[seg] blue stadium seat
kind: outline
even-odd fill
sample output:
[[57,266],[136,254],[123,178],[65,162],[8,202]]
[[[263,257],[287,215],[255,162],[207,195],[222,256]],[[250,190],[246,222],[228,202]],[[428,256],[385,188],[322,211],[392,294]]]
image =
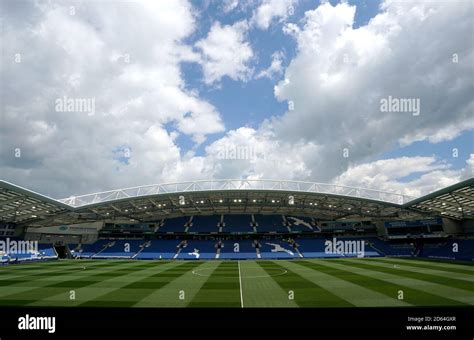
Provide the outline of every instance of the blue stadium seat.
[[188,232],[195,233],[195,232],[199,233],[203,233],[218,232],[218,226],[217,226],[220,220],[220,215],[202,216],[195,216],[197,215],[193,216],[192,225],[188,230]]
[[[252,240],[226,240],[222,242],[223,246],[220,251],[220,255],[219,259],[257,259],[256,250]],[[238,252],[236,252],[236,245],[238,245]]]
[[186,247],[182,248],[182,249],[177,258],[180,259],[215,259],[216,255],[216,241],[214,240],[210,241],[206,240],[188,240]]
[[289,231],[287,227],[283,225],[283,217],[280,215],[255,215],[254,214],[255,220],[258,224],[257,228],[257,232],[261,233],[264,232],[287,232]]
[[[303,238],[295,240],[299,250],[305,258],[328,258],[351,257],[356,257],[359,255],[356,253],[347,253],[339,254],[335,251],[331,252],[326,252],[326,241],[329,239],[323,238]],[[336,240],[349,241],[364,241],[364,257],[374,257],[381,256],[379,252],[370,247],[370,244],[368,243],[366,238],[355,238],[341,237]],[[328,240],[333,241],[333,238]]]
[[225,226],[223,228],[223,232],[244,232],[248,233],[253,231],[253,228],[251,226],[251,215],[225,215],[224,218],[224,222]]
[[180,242],[179,240],[154,240],[149,243],[149,246],[143,249],[143,251],[139,253],[136,257],[138,259],[173,259],[176,254],[178,249],[177,247]]
[[166,219],[164,220],[164,224],[160,227],[158,231],[159,233],[178,232],[184,232],[185,230],[185,224],[189,221],[190,217],[188,216],[184,216],[186,217],[178,217],[170,219]]
[[437,259],[459,260],[466,261],[474,261],[474,240],[462,239],[453,239],[442,243],[434,244],[425,244],[419,256],[421,257]]
[[392,244],[387,241],[374,237],[370,238],[367,238],[370,247],[377,251],[382,255],[398,257],[409,257],[413,256],[415,250],[414,245],[406,243],[398,244]]
[[41,256],[48,258],[57,258],[58,256],[54,247],[52,244],[38,244],[38,249]]
[[[151,241],[137,240],[117,240],[101,239],[92,244],[83,244],[80,250],[73,255],[85,258],[125,258],[148,259],[250,259],[260,258],[265,259],[280,259],[298,258],[302,256],[306,258],[323,258],[354,257],[360,255],[355,252],[339,254],[335,251],[326,253],[326,240],[334,240],[320,237],[304,237],[294,239],[295,249],[291,240],[276,239],[262,239],[258,241],[260,246],[257,251],[253,240],[228,239],[220,242],[218,238],[209,240],[188,240],[185,248],[182,240],[164,240],[160,239]],[[427,243],[422,246],[416,246],[411,243],[395,243],[376,237],[337,237],[337,241],[364,241],[364,257],[388,256],[401,257],[420,257],[441,259],[474,261],[474,240],[464,239],[453,239],[438,243]],[[38,253],[20,254],[0,254],[0,263],[29,261],[50,258],[57,258],[56,252],[52,244],[40,244]],[[130,251],[126,253],[125,248],[127,242],[130,246]],[[455,242],[457,246],[458,252],[453,252]],[[70,245],[70,249],[78,248],[77,245]],[[221,246],[217,247],[219,241]]]
[[291,231],[296,232],[320,232],[319,227],[317,227],[310,218],[294,216],[285,216],[287,223],[289,223]]
[[283,258],[281,259],[288,258],[296,258],[300,257],[299,253],[295,250],[291,244],[282,240],[276,240],[273,239],[269,240],[259,240],[260,246],[260,253],[262,259],[271,258]]
[[[5,253],[0,254],[0,263],[22,262],[44,260],[57,259],[58,257],[53,245],[50,243],[44,244],[38,243],[36,248],[30,250],[26,249],[17,249],[17,251],[21,251],[23,252]],[[26,241],[22,239],[17,237],[9,237],[9,241],[24,242]]]
[[98,240],[92,244],[82,244],[80,251],[74,252],[74,256],[78,257],[82,257],[86,258],[90,257],[95,254],[104,249],[106,245],[110,243],[110,240],[103,239],[99,239],[101,240]]

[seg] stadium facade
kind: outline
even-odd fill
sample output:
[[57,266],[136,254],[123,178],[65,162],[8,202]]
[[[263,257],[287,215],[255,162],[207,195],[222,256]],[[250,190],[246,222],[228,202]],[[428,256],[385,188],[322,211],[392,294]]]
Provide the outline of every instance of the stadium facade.
[[408,197],[397,193],[309,182],[266,180],[208,180],[135,187],[72,197],[56,200],[0,180],[0,239],[38,241],[38,250],[26,254],[0,253],[2,263],[10,263],[66,257],[104,259],[221,259],[281,259],[400,256],[472,261],[474,257],[474,178],[419,198]]

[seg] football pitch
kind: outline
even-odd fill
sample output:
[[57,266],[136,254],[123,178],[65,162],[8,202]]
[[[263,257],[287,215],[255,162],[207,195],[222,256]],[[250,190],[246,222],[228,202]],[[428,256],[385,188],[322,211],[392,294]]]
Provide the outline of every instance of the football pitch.
[[441,262],[388,258],[367,259],[294,260],[224,261],[153,261],[123,260],[65,260],[15,265],[0,267],[0,306],[124,307],[348,307],[451,306],[474,306],[474,266]]

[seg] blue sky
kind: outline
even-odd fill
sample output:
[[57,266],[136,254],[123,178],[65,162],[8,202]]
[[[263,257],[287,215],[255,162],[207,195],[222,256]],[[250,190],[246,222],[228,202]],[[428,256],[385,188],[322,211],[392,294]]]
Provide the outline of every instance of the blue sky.
[[[418,196],[471,177],[474,163],[473,140],[474,47],[472,43],[473,2],[429,1],[406,2],[396,1],[228,0],[112,3],[108,2],[20,2],[8,0],[2,2],[2,41],[5,47],[0,76],[10,85],[2,87],[3,104],[0,131],[0,170],[4,179],[56,197],[145,184],[212,178],[274,178],[324,182],[378,189]],[[384,112],[380,102],[389,97],[399,100],[420,101],[420,116],[406,110]],[[80,107],[66,113],[56,109],[53,103],[67,97],[73,102],[83,99],[94,102],[95,112],[83,112]],[[221,158],[226,151],[243,149],[259,153],[258,159]]]
[[[200,66],[194,63],[184,63],[182,68],[187,84],[190,88],[197,88],[203,96],[215,105],[222,114],[227,129],[236,129],[242,126],[249,126],[255,128],[265,119],[284,114],[288,108],[287,103],[278,101],[273,94],[274,79],[263,78],[243,83],[223,78],[218,88],[205,86],[202,82],[202,74]],[[426,141],[417,142],[405,147],[395,145],[389,151],[373,155],[371,159],[422,156],[435,156],[450,163],[453,169],[462,169],[472,150],[474,136],[472,131],[465,131],[458,137],[452,140],[434,144]],[[289,61],[294,57],[296,46],[295,41],[281,31],[280,26],[276,25],[267,30],[252,29],[249,34],[249,40],[253,46],[257,47],[258,59],[251,65],[257,69],[262,69],[270,66],[272,54],[277,51],[284,51],[285,55],[284,66],[288,66]],[[188,42],[192,43],[204,38],[212,24],[217,20],[223,24],[230,25],[236,22],[247,19],[251,14],[251,7],[244,10],[232,12],[228,15],[222,14],[222,4],[218,2],[211,2],[207,5],[201,1],[194,1],[193,4],[204,11],[199,22],[199,29]],[[374,17],[381,12],[380,1],[366,1],[352,0],[347,3],[356,6],[353,28],[357,28],[365,25]],[[298,2],[294,12],[289,21],[296,22],[301,21],[306,11],[311,10],[319,5],[321,1],[312,1],[307,0]],[[180,144],[185,150],[193,147],[193,142],[185,136],[181,136]],[[222,137],[224,132],[208,138],[210,142]],[[419,176],[418,172],[403,178],[409,181]],[[201,145],[196,151],[198,155],[203,155],[205,145]],[[330,0],[331,5],[336,5],[341,1],[335,0]],[[454,148],[459,150],[456,157],[452,157]]]
[[[182,68],[188,88],[199,89],[201,95],[214,104],[222,114],[227,129],[235,129],[242,126],[257,127],[263,120],[272,116],[282,115],[288,108],[288,104],[277,101],[273,93],[274,79],[262,78],[244,83],[233,81],[229,79],[222,79],[218,88],[205,86],[202,82],[202,71],[200,66],[194,63],[183,63]],[[275,25],[266,30],[252,29],[249,33],[249,40],[256,49],[258,56],[251,64],[256,69],[263,69],[270,66],[273,52],[282,51],[286,55],[282,65],[287,66],[289,62],[295,55],[296,44],[294,40],[283,32],[280,25]],[[248,19],[252,14],[252,7],[234,11],[228,14],[223,13],[221,2],[192,1],[193,5],[202,11],[199,20],[199,29],[186,41],[193,43],[206,37],[207,33],[212,25],[216,20],[225,25],[231,25],[237,22]],[[355,28],[365,24],[378,13],[380,1],[349,1],[349,3],[357,6],[354,24]],[[319,0],[306,0],[298,2],[294,9],[294,13],[288,21],[297,22],[303,18],[306,11],[314,9],[320,4]],[[181,135],[180,144],[185,149],[192,148],[193,144],[191,140]],[[209,138],[209,142],[215,140],[224,134],[218,134]],[[202,146],[196,150],[198,155],[202,155],[204,151]],[[328,1],[336,6],[340,1]]]

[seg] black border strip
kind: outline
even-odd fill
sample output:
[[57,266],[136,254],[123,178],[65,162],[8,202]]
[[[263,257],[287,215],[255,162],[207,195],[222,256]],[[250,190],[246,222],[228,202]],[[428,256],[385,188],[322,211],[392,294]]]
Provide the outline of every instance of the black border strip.
[[[157,308],[86,308],[80,307],[58,308],[0,308],[0,339],[27,338],[65,338],[69,339],[80,338],[84,339],[99,338],[126,338],[130,339],[147,338],[182,338],[194,339],[199,337],[226,339],[230,337],[243,339],[272,336],[293,338],[323,339],[339,337],[352,338],[431,338],[461,338],[472,339],[474,334],[472,316],[474,311],[472,307],[442,308],[308,308],[291,309],[271,308],[231,308],[227,309],[215,308],[185,308],[181,309]],[[456,325],[456,331],[407,331],[405,326],[417,324],[407,321],[409,317],[456,317],[456,322],[431,322],[431,324],[448,325]],[[56,333],[50,334],[44,330],[18,330],[18,319],[27,314],[34,316],[56,316]]]

